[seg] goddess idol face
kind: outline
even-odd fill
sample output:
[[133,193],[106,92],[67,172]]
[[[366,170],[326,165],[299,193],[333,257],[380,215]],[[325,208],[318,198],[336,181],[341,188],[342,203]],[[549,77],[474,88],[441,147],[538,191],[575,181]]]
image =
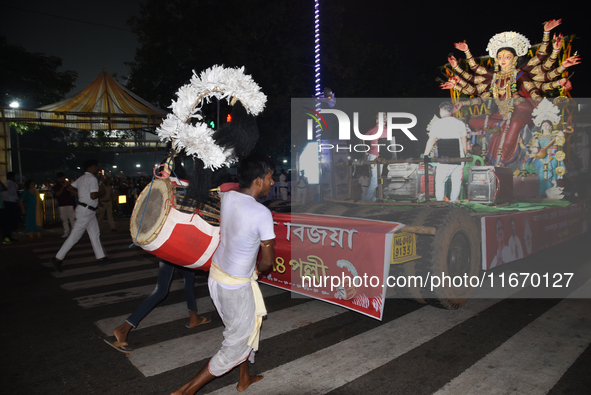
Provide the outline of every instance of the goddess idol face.
[[507,50],[503,50],[497,53],[497,62],[500,66],[502,71],[507,71],[512,69],[515,65],[514,61],[515,55],[511,52]]

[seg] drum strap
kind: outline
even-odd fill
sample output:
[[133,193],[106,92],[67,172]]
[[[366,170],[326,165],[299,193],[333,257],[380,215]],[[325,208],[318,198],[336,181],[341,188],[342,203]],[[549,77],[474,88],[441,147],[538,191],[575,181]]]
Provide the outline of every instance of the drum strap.
[[216,263],[212,262],[209,275],[212,279],[226,285],[240,285],[250,282],[252,288],[255,301],[255,319],[256,317],[255,326],[253,332],[249,338],[248,345],[256,351],[258,350],[260,331],[263,318],[267,313],[263,297],[257,281],[258,277],[255,269],[251,278],[242,278],[234,277],[224,272]]

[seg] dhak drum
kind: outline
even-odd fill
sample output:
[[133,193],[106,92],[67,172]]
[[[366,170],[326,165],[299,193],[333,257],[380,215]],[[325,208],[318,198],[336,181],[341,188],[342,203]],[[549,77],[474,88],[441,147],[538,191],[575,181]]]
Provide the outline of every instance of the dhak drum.
[[132,240],[143,249],[160,258],[177,265],[193,269],[209,270],[212,256],[218,246],[220,238],[219,215],[220,199],[217,193],[211,192],[208,201],[197,210],[189,205],[183,207],[184,190],[188,183],[171,177],[163,179],[155,179],[139,195],[132,214],[130,228]]

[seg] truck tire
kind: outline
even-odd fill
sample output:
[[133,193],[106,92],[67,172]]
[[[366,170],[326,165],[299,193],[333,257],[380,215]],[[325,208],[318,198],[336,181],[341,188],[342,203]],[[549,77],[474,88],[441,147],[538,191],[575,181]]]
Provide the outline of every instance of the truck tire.
[[[465,210],[457,208],[441,208],[433,211],[423,222],[423,226],[436,227],[436,236],[422,235],[417,235],[417,253],[423,257],[416,261],[414,267],[414,273],[424,279],[430,278],[429,282],[420,287],[420,294],[427,303],[436,307],[447,309],[457,309],[466,303],[473,289],[469,283],[465,284],[465,274],[468,280],[473,276],[479,276],[481,260],[481,231],[478,222]],[[441,280],[446,276],[445,286],[434,287],[431,291],[431,281]],[[460,276],[462,284],[456,287],[459,283]],[[457,281],[453,282],[454,277]]]

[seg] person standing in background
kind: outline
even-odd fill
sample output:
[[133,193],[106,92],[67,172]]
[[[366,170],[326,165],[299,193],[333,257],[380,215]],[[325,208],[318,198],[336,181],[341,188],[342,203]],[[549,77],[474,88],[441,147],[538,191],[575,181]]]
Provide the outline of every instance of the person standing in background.
[[98,223],[99,227],[103,220],[106,213],[109,224],[112,232],[116,231],[113,215],[113,190],[109,176],[103,176],[100,187],[104,192],[104,194],[101,198],[99,204]]
[[70,233],[70,229],[72,229],[75,223],[74,200],[74,196],[67,190],[71,183],[65,176],[64,172],[60,172],[56,174],[57,181],[53,189],[53,193],[57,200],[61,220],[64,231],[63,238],[67,238]]
[[[21,209],[18,202],[19,198],[17,192],[17,186],[15,182],[15,172],[8,172],[6,176],[7,180],[5,183],[6,190],[2,192],[2,196],[6,212],[8,223],[8,228],[11,233],[16,230],[18,226],[21,216]],[[9,235],[10,242],[13,242],[18,240]]]
[[40,240],[41,238],[41,231],[43,223],[43,210],[42,201],[36,188],[35,182],[32,179],[25,182],[22,198],[20,201],[22,211],[25,215],[25,229],[31,240],[34,238],[35,233]]
[[[9,224],[7,215],[7,211],[5,208],[2,196],[2,193],[0,193],[0,229],[2,241],[2,245],[3,244],[7,245],[12,243],[10,239],[11,233],[9,228]],[[0,192],[3,192],[7,190],[5,184],[0,181]]]
[[287,185],[288,187],[287,178],[287,173],[285,169],[282,169],[281,172],[279,179],[280,190],[281,198],[282,200],[287,201],[288,199],[288,190]]
[[[367,155],[366,161],[375,161],[379,156],[379,139],[386,138],[388,137],[387,128],[387,114],[385,111],[381,118],[379,112],[376,118],[376,125],[365,134],[371,142],[370,149]],[[378,175],[377,164],[373,164],[369,165],[370,179],[369,185],[365,193],[362,197],[362,200],[371,201],[376,201],[376,190],[378,186]]]
[[362,199],[366,196],[368,188],[370,184],[369,170],[367,166],[366,167],[365,165],[360,167],[360,169],[361,175],[360,175],[358,180],[361,187],[361,199]]
[[305,175],[305,171],[301,170],[297,185],[297,197],[296,201],[299,203],[305,204],[306,203],[306,199],[308,184],[308,179]]

